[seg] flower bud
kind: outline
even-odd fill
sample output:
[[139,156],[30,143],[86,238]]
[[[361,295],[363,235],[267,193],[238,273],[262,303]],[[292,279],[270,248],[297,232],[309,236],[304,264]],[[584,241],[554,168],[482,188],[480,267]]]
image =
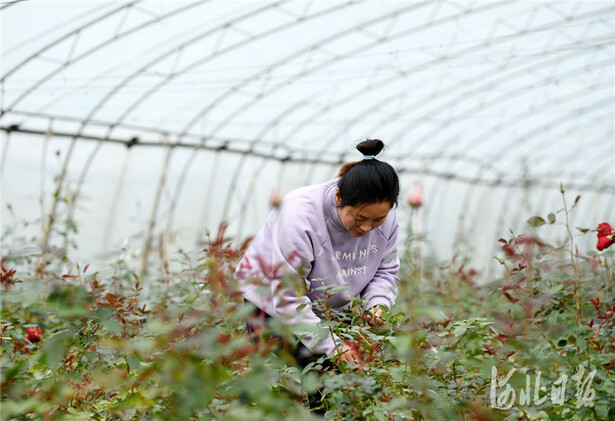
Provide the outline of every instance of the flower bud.
[[407,200],[408,204],[414,208],[418,208],[422,206],[423,202],[423,195],[418,182],[414,182],[412,189],[408,195]]
[[270,205],[275,208],[279,208],[281,205],[282,200],[281,197],[279,190],[277,188],[273,188],[271,192],[270,199]]

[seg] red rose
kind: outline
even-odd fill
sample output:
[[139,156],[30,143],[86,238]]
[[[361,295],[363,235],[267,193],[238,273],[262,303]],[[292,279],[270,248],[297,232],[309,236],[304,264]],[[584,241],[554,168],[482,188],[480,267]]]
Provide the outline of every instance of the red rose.
[[27,340],[31,343],[40,342],[43,338],[41,329],[37,326],[32,328],[27,328],[25,329],[27,334]]
[[598,241],[596,246],[598,250],[603,250],[607,248],[615,242],[615,230],[607,223],[600,223],[597,228],[597,233]]

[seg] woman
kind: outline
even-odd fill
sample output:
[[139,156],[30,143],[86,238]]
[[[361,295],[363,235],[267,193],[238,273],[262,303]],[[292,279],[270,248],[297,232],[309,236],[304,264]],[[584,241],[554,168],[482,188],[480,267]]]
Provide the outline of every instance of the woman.
[[[349,296],[360,296],[378,324],[382,323],[382,305],[389,309],[394,305],[397,294],[399,261],[396,250],[398,227],[395,209],[399,193],[399,179],[392,166],[375,158],[385,145],[379,140],[373,139],[358,143],[357,148],[364,156],[363,160],[342,165],[338,178],[322,184],[304,187],[293,191],[286,196],[279,211],[270,214],[264,226],[252,241],[235,272],[243,297],[272,318],[283,318],[303,344],[313,355],[325,354],[331,357],[339,357],[344,361],[353,361],[357,356],[337,336],[329,334],[327,329],[317,326],[323,315],[321,309],[325,293],[322,287],[348,286],[346,290],[326,298],[326,307],[340,308],[350,304]],[[285,281],[290,278],[300,280],[301,288],[294,288]]]

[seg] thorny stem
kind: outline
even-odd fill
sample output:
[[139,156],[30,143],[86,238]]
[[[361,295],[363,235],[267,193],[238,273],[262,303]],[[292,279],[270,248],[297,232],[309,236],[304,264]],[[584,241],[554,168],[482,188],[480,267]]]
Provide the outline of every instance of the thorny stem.
[[574,315],[575,315],[575,312],[571,309],[568,306],[565,302],[561,301],[557,301],[553,299],[551,299],[551,304],[555,306],[559,306],[564,309],[564,310],[569,312]]
[[580,306],[578,292],[577,269],[574,253],[574,238],[572,233],[570,229],[569,218],[569,212],[566,201],[563,185],[560,190],[562,195],[564,206],[564,211],[566,220],[565,224],[570,241],[570,249],[569,249],[571,261],[573,266],[574,273],[573,280],[574,289],[574,293],[576,308],[576,318],[577,324],[580,324]]
[[608,260],[606,256],[604,256],[604,260],[603,264],[606,268],[604,281],[608,285],[608,289],[611,290],[615,287],[615,265],[610,265]]
[[456,366],[454,361],[452,365],[453,371],[453,377],[456,387],[456,396],[458,400],[459,398],[459,389],[460,387],[458,381],[457,383],[457,379]]
[[453,350],[455,350],[459,344],[461,340],[465,337],[468,332],[469,329],[467,329],[464,333],[460,335],[460,336],[455,342],[452,347]]
[[558,350],[557,346],[555,344],[551,339],[546,336],[540,324],[536,319],[532,311],[527,306],[525,303],[520,302],[522,306],[526,311],[526,313],[531,315],[531,320],[534,325],[538,328],[540,334],[550,345],[555,352],[559,351]]
[[[328,292],[326,291],[325,290],[324,297],[323,308],[323,312],[325,320],[329,321],[331,320],[331,316],[327,305],[327,300],[329,296]],[[329,333],[334,344],[336,344],[336,350],[340,349],[339,348],[335,340],[335,334],[334,334],[332,326],[328,326]],[[324,287],[324,282],[322,284]]]
[[[541,336],[549,343],[553,350],[557,352],[558,348],[552,340],[546,336],[541,327],[541,326],[536,319],[533,312],[525,303],[520,300],[519,303],[522,306],[526,313],[531,315],[531,320],[533,324],[537,327]],[[504,262],[504,266],[508,276],[512,278],[512,272]],[[575,289],[575,297],[576,295],[576,287]],[[576,285],[576,279],[575,281],[575,287]],[[459,341],[457,341],[456,346]],[[578,318],[578,312],[577,315]]]
[[195,285],[195,288],[198,293],[197,280],[197,271],[195,267],[193,266],[192,261],[190,257],[187,252],[186,252],[182,249],[180,249],[179,252],[186,259],[189,269],[189,270],[192,276],[193,285]]
[[[89,336],[94,334],[101,327],[97,324],[99,323],[95,323],[90,326],[86,326],[85,329],[84,336],[89,337]],[[78,367],[81,361],[85,354],[88,350],[89,346],[87,344],[80,352],[77,359],[76,360],[76,367]],[[100,355],[99,353],[99,357],[100,359]]]

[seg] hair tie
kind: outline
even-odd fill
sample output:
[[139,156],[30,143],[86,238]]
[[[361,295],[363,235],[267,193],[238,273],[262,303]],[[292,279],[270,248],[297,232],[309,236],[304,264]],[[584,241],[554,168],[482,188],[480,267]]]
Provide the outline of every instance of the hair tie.
[[367,160],[373,159],[376,157],[373,155],[364,155],[364,158],[362,159]]

